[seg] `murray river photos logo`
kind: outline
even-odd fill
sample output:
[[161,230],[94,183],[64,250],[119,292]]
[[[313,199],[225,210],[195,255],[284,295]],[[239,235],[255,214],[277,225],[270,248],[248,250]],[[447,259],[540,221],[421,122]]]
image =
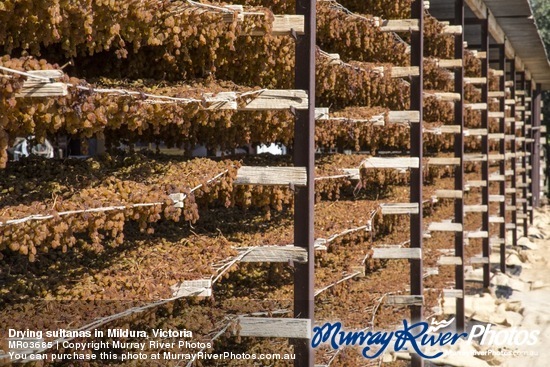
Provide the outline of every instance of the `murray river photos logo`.
[[448,345],[452,346],[460,340],[470,342],[478,341],[480,345],[501,347],[505,346],[514,347],[525,345],[533,345],[537,343],[540,331],[530,331],[514,328],[496,331],[492,329],[492,325],[475,325],[469,333],[458,333],[450,331],[441,331],[453,323],[454,319],[438,322],[433,318],[430,324],[424,321],[410,324],[407,320],[403,320],[402,328],[392,331],[373,331],[369,330],[351,331],[344,330],[340,322],[328,322],[321,326],[314,327],[311,344],[314,349],[322,344],[327,344],[335,350],[348,346],[356,346],[362,348],[361,352],[364,358],[371,359],[378,358],[386,351],[408,351],[416,353],[426,359],[434,359],[444,355],[444,350],[430,353],[425,351],[429,347],[433,352],[433,347],[442,347]]

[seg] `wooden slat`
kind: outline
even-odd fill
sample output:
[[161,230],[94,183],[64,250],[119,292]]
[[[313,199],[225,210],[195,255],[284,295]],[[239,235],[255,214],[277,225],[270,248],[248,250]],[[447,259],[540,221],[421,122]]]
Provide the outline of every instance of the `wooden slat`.
[[288,338],[311,339],[311,319],[305,319],[281,318],[251,317],[240,316],[238,319],[238,327],[235,333],[241,336],[256,337],[269,337]]
[[483,52],[478,51],[478,52],[475,53],[475,57],[479,59],[486,59],[487,55],[487,53],[483,51]]
[[300,263],[307,263],[308,259],[307,249],[295,246],[258,246],[260,247],[246,248],[238,248],[239,251],[247,254],[242,257],[241,262],[278,262],[287,263],[291,262]]
[[414,66],[402,67],[395,66],[391,67],[391,77],[394,78],[406,78],[419,75],[419,68],[418,66]]
[[446,190],[440,189],[442,190],[436,190],[435,195],[436,197],[441,198],[462,198],[463,196],[463,191],[459,190]]
[[455,232],[459,232],[463,230],[462,224],[461,223],[441,222],[433,222],[429,224],[428,230],[431,231],[436,231]]
[[35,76],[38,78],[28,77],[27,81],[32,82],[44,82],[43,78],[58,79],[62,78],[64,76],[64,72],[61,70],[54,69],[52,70],[33,70],[27,71],[27,73]]
[[475,162],[486,161],[487,159],[487,155],[481,154],[464,154],[464,161],[467,162]]
[[237,177],[234,182],[235,185],[286,185],[305,186],[307,183],[307,173],[305,167],[266,167],[244,166],[238,169]]
[[415,157],[392,157],[388,158],[370,157],[363,161],[362,166],[365,168],[394,168],[398,169],[411,168],[419,168],[419,159]]
[[305,20],[303,15],[275,15],[274,18],[271,35],[275,36],[279,36],[290,35],[292,29],[299,35],[303,35],[305,27]]
[[380,205],[381,209],[381,213],[384,215],[401,214],[419,214],[419,207],[418,203],[385,203]]
[[487,205],[464,205],[464,212],[471,212],[475,213],[482,212],[486,212],[487,210]]
[[428,158],[428,163],[431,165],[441,165],[445,166],[452,165],[460,165],[460,158],[455,158],[451,157],[447,158],[439,157],[430,157],[432,158]]
[[316,107],[315,110],[315,119],[318,120],[328,120],[330,116],[329,112],[329,108],[321,107]]
[[501,98],[505,96],[505,92],[501,91],[489,91],[488,93],[488,97],[491,98]]
[[255,98],[248,103],[242,108],[239,110],[250,111],[275,110],[285,110],[293,107],[296,109],[308,109],[308,97],[306,92],[302,90],[267,90],[262,92]]
[[389,111],[388,118],[391,124],[392,123],[419,123],[420,121],[420,116],[419,111]]
[[462,67],[463,63],[461,59],[439,59],[437,60],[436,61],[436,65],[441,68],[444,68],[453,69]]
[[443,101],[452,102],[460,101],[461,97],[459,93],[443,92],[428,92],[430,93],[425,93],[424,97],[428,97],[432,96],[439,100]]
[[445,25],[442,30],[441,33],[442,34],[454,35],[458,35],[462,34],[463,30],[461,25]]
[[438,128],[442,134],[460,134],[461,130],[461,126],[459,125],[441,125],[443,126],[439,126]]
[[460,299],[464,297],[464,291],[460,289],[443,289],[443,296],[449,298],[458,298]]
[[505,159],[505,155],[499,154],[489,154],[488,156],[488,160],[491,161],[500,161]]
[[448,265],[453,266],[462,265],[462,260],[460,257],[456,256],[442,256],[437,260],[437,265],[443,266],[447,266]]
[[397,20],[383,20],[380,29],[383,32],[400,32],[419,31],[419,23],[418,19],[401,19]]
[[391,295],[386,297],[386,304],[390,305],[401,306],[421,306],[423,303],[423,296],[419,295]]
[[492,237],[489,239],[489,243],[492,245],[506,244],[504,243],[506,243],[505,239],[502,238]]
[[504,223],[505,221],[503,217],[494,216],[490,216],[489,219],[489,223]]
[[488,236],[488,232],[486,231],[470,231],[466,233],[467,238],[487,238]]
[[489,202],[503,202],[505,201],[505,197],[502,195],[489,195]]
[[477,84],[475,85],[486,84],[487,82],[487,78],[485,77],[466,77],[465,76],[464,81],[466,84]]
[[487,257],[479,257],[478,256],[470,258],[469,263],[472,264],[488,264],[489,262],[489,258]]
[[486,187],[487,184],[485,180],[471,180],[466,182],[466,185],[470,187]]
[[493,75],[494,76],[502,76],[504,75],[504,71],[502,70],[500,70],[490,69],[490,71]]
[[517,226],[513,223],[506,223],[506,229],[515,229],[516,227]]
[[177,285],[172,286],[171,288],[173,292],[172,297],[212,297],[212,279],[203,279],[201,280],[184,281]]
[[516,101],[513,99],[505,99],[505,105],[515,105]]
[[515,110],[517,111],[515,112],[520,111],[525,111],[526,107],[525,109],[525,106],[521,105],[520,106],[516,106]]
[[422,252],[420,248],[400,248],[396,247],[394,248],[374,248],[373,258],[378,259],[421,259],[422,255]]
[[516,122],[516,121],[515,117],[505,117],[505,122],[507,123],[511,123]]
[[16,98],[41,98],[67,96],[68,92],[67,84],[58,82],[52,83],[37,81],[25,81],[22,87],[15,95]]
[[486,110],[487,108],[487,104],[485,103],[466,103],[464,106],[464,108],[472,110]]
[[489,177],[489,181],[505,181],[505,176],[503,175],[495,174],[491,174]]
[[503,139],[505,138],[505,134],[503,133],[489,133],[488,135],[488,139],[497,140]]
[[514,188],[506,188],[505,190],[505,194],[512,194],[516,193],[516,189]]
[[489,118],[503,118],[505,117],[505,113],[501,111],[490,111],[488,112]]
[[487,129],[483,128],[480,128],[476,129],[466,129],[464,135],[467,136],[483,136],[487,135]]

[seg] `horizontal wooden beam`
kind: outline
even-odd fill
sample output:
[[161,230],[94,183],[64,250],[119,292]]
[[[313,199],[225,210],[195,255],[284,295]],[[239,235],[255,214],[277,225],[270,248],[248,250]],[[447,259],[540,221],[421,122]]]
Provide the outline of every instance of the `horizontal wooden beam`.
[[60,97],[68,95],[68,88],[66,83],[56,82],[32,81],[28,80],[24,82],[22,87],[15,95],[16,98],[39,98]]
[[378,259],[421,259],[422,255],[422,252],[420,248],[410,248],[395,247],[391,248],[373,248],[373,258]]
[[441,190],[436,190],[435,195],[436,197],[441,198],[462,198],[463,196],[463,191],[459,190],[449,190],[439,189]]
[[488,232],[486,231],[470,231],[466,232],[466,237],[469,238],[487,238],[488,236]]
[[419,31],[419,23],[418,19],[399,19],[397,20],[385,20],[381,22],[380,29],[383,32],[402,32]]
[[464,212],[471,212],[475,213],[482,212],[486,212],[487,210],[487,205],[464,205]]
[[305,167],[262,167],[244,166],[238,169],[237,177],[234,181],[234,185],[284,185],[305,186],[307,183],[307,173]]
[[502,217],[496,216],[490,216],[489,219],[489,223],[504,223],[505,221],[506,220]]
[[488,97],[491,98],[501,98],[505,97],[505,92],[503,91],[489,91],[488,93]]
[[449,265],[453,266],[462,265],[462,260],[460,257],[456,256],[441,256],[437,261],[437,265],[444,266]]
[[488,114],[489,116],[487,117],[492,118],[503,118],[505,117],[505,113],[501,111],[489,111]]
[[380,205],[381,209],[381,213],[384,215],[397,214],[397,215],[402,214],[419,214],[419,207],[418,203],[385,203]]
[[443,101],[452,102],[456,102],[461,100],[461,96],[459,93],[443,92],[425,92],[423,97],[434,97],[439,100]]
[[388,114],[388,118],[390,123],[419,123],[420,121],[420,116],[419,111],[389,111]]
[[375,157],[371,157],[364,160],[361,167],[368,168],[394,168],[398,169],[413,168],[419,168],[419,159],[415,157],[395,157],[383,158]]
[[182,283],[172,286],[171,288],[173,292],[172,297],[212,297],[212,279],[203,279],[199,280],[183,281]]
[[436,65],[441,68],[446,68],[450,69],[461,68],[463,64],[462,59],[436,59]]
[[432,158],[428,158],[428,163],[431,165],[441,165],[445,166],[454,165],[460,165],[460,158],[455,158],[451,157],[447,158],[441,157],[430,157]]
[[388,305],[401,306],[421,306],[423,303],[423,296],[421,295],[391,295],[386,297],[386,304]]
[[238,248],[239,251],[246,254],[239,260],[242,262],[278,262],[287,263],[291,262],[298,263],[307,263],[308,259],[308,254],[305,248],[294,246],[258,246],[260,247],[245,248]]
[[464,135],[467,136],[483,136],[487,135],[488,132],[486,128],[477,128],[475,129],[467,129],[464,131]]
[[485,77],[466,77],[465,76],[464,81],[466,84],[473,84],[477,85],[486,84],[487,82],[487,78]]
[[461,132],[461,125],[443,125],[436,128],[443,134],[460,134]]
[[464,157],[463,156],[465,162],[480,162],[485,161],[487,160],[487,156],[483,154],[465,154]]
[[463,106],[467,109],[474,110],[486,110],[487,108],[487,104],[485,103],[467,103]]
[[229,110],[252,111],[283,110],[288,110],[292,108],[299,109],[308,109],[308,98],[307,93],[303,90],[261,90],[256,93],[251,94],[247,97],[242,98],[238,102],[238,94],[235,92],[205,93],[203,99],[203,108],[207,110]]
[[459,232],[463,230],[463,227],[461,223],[441,222],[431,222],[428,227],[428,231],[436,231],[455,232]]
[[471,187],[486,187],[487,183],[485,180],[470,180],[465,183],[465,185]]
[[234,332],[236,335],[248,337],[267,337],[288,338],[311,339],[311,319],[277,318],[253,317],[239,316],[238,321],[238,326]]

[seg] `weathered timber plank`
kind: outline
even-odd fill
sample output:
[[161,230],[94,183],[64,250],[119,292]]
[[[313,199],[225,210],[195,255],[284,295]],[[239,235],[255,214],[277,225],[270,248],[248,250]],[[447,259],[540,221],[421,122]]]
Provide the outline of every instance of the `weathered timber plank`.
[[397,157],[385,158],[371,157],[363,160],[362,166],[366,168],[394,168],[398,169],[409,168],[419,168],[419,159],[414,157]]
[[450,158],[436,157],[430,157],[432,158],[428,158],[428,163],[431,165],[441,165],[445,166],[452,165],[460,165],[460,158],[456,158],[448,157]]
[[16,98],[44,98],[53,97],[68,96],[68,91],[67,84],[63,83],[55,82],[54,83],[37,81],[25,81],[22,87],[15,95]]
[[463,230],[462,224],[461,223],[441,222],[433,222],[429,224],[428,230],[431,231],[444,231],[455,232],[459,232]]
[[380,29],[383,32],[400,32],[419,31],[419,23],[418,19],[401,19],[397,20],[383,20]]
[[242,257],[241,262],[279,262],[286,263],[290,262],[301,263],[307,263],[308,259],[307,249],[295,246],[258,246],[260,247],[246,248],[238,248],[239,251],[246,253],[247,254]]
[[384,215],[399,214],[419,214],[419,207],[418,203],[385,203],[380,205],[381,209],[381,213]]
[[394,248],[374,248],[373,258],[378,259],[420,259],[422,256],[422,252],[420,248],[400,248],[396,247]]
[[448,190],[442,189],[440,190],[436,190],[435,195],[436,197],[441,198],[462,198],[463,196],[463,191],[459,190]]
[[389,111],[388,116],[390,122],[393,123],[419,123],[420,121],[420,116],[419,111]]
[[234,184],[239,185],[286,185],[305,186],[307,182],[307,173],[305,167],[262,167],[244,166],[239,169]]
[[423,296],[419,295],[391,295],[386,298],[386,304],[390,305],[401,306],[421,306],[423,303]]

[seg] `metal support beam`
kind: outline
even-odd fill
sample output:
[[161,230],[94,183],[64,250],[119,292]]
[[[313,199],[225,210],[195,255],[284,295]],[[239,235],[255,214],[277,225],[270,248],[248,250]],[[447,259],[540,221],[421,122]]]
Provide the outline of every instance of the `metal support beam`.
[[[410,138],[411,146],[409,156],[419,158],[419,167],[411,169],[410,203],[418,203],[420,209],[417,214],[410,214],[410,247],[415,248],[422,249],[423,243],[423,213],[422,209],[423,197],[423,144],[422,123],[417,124],[411,124]],[[410,88],[411,94],[410,109],[414,111],[419,111],[419,121],[423,122],[423,58],[424,40],[423,36],[424,14],[424,0],[414,0],[411,5],[411,14],[413,19],[418,19],[419,25],[419,32],[411,32],[411,66],[415,66],[419,68],[419,75],[411,78],[411,84]],[[423,293],[423,268],[422,257],[415,259],[410,259],[410,275],[411,295],[422,297]],[[421,305],[411,305],[411,322],[416,322],[422,320],[423,314],[423,306]],[[424,360],[417,354],[412,354],[411,367],[424,367]]]
[[[527,197],[528,188],[527,181],[528,174],[527,169],[527,162],[528,158],[525,154],[520,158],[523,171],[521,175],[522,185],[521,191],[522,197],[525,200],[522,205],[523,214],[528,214],[527,208],[529,199]],[[522,124],[521,129],[521,136],[523,139],[521,143],[521,151],[526,154],[527,150],[527,118],[525,108],[523,108],[520,112]],[[520,105],[524,107],[526,103],[526,95],[528,92],[526,88],[527,84],[525,71],[518,73],[520,78],[520,88],[525,92],[519,96],[520,100]],[[528,227],[528,220],[524,217],[522,226],[524,235],[527,235]]]
[[[464,66],[455,70],[455,75],[454,82],[455,88],[454,92],[461,96],[460,100],[455,103],[454,111],[455,117],[454,125],[461,125],[460,134],[454,134],[454,148],[455,158],[460,158],[460,164],[455,169],[455,190],[464,191],[464,90]],[[464,231],[462,227],[462,230],[455,233],[455,255],[462,259],[461,265],[455,266],[455,289],[463,291],[465,287],[464,272]],[[456,327],[458,332],[463,332],[465,328],[465,319],[464,298],[456,298]],[[455,18],[453,24],[464,27],[464,0],[455,0]],[[455,223],[464,224],[464,202],[462,197],[455,199]],[[455,35],[455,59],[464,59],[464,34]]]
[[[517,124],[515,119],[516,109],[515,103],[510,106],[510,115],[515,118],[511,124],[511,129],[510,134],[514,135],[511,143],[511,151],[512,157],[511,162],[513,174],[511,180],[511,188],[516,189],[516,191],[512,194],[511,203],[512,207],[517,207],[517,180],[518,176],[517,171],[517,158],[516,154],[517,150],[516,131]],[[516,96],[516,88],[517,78],[515,60],[513,59],[507,60],[510,64],[510,78],[512,82],[510,89],[510,98],[515,100]],[[512,214],[511,222],[515,226],[511,229],[512,233],[512,246],[517,248],[517,209]]]
[[533,187],[532,191],[533,197],[533,207],[540,207],[540,189],[541,191],[540,182],[540,158],[541,146],[540,142],[541,134],[541,120],[540,116],[541,112],[541,84],[537,84],[533,94],[531,104],[533,128],[534,133],[533,136],[534,140],[532,154],[532,179]]
[[[506,267],[505,263],[506,255],[506,224],[507,220],[506,209],[506,200],[499,203],[499,216],[504,218],[505,223],[501,223],[499,229],[499,238],[503,240],[500,244],[500,269],[502,273],[506,273]],[[505,48],[505,44],[500,44],[498,49],[499,55],[499,70],[503,70],[504,72],[500,77],[500,82],[499,84],[500,90],[506,97],[506,69]],[[506,103],[505,98],[499,98],[500,102],[499,111],[503,114],[499,122],[499,133],[506,135]],[[506,181],[505,179],[499,182],[499,195],[505,198],[506,188]],[[505,156],[506,150],[506,140],[501,138],[499,146],[499,154],[500,154]],[[500,163],[500,175],[506,177],[506,164],[507,160],[502,160]]]
[[[304,264],[296,263],[294,275],[294,318],[309,319],[311,324],[314,325],[314,174],[315,164],[314,160],[315,144],[314,140],[315,122],[315,65],[316,43],[316,0],[296,0],[296,14],[304,16],[305,20],[304,35],[297,35],[296,48],[295,87],[308,92],[308,110],[296,110],[296,118],[294,136],[294,165],[298,167],[306,167],[307,175],[307,185],[297,189],[295,196],[294,229],[294,245],[307,249],[308,257],[308,262]],[[308,339],[293,339],[296,357],[294,367],[314,367],[314,352]]]
[[[481,35],[482,51],[487,53],[487,57],[481,60],[482,72],[481,77],[488,78],[489,66],[489,54],[490,56],[489,43],[488,19],[483,19],[481,23]],[[482,194],[482,205],[486,205],[488,210],[482,213],[482,231],[489,233],[489,218],[490,214],[489,199],[489,185],[485,185],[481,190]],[[490,284],[490,262],[483,265],[483,287],[488,289]],[[481,128],[489,130],[489,108],[481,112]],[[489,258],[490,254],[489,236],[482,239],[482,256]],[[482,162],[482,180],[489,182],[489,161],[487,160]],[[489,138],[487,134],[482,137],[482,155],[489,156]],[[481,85],[482,98],[481,102],[487,104],[489,100],[488,93],[489,83]]]

